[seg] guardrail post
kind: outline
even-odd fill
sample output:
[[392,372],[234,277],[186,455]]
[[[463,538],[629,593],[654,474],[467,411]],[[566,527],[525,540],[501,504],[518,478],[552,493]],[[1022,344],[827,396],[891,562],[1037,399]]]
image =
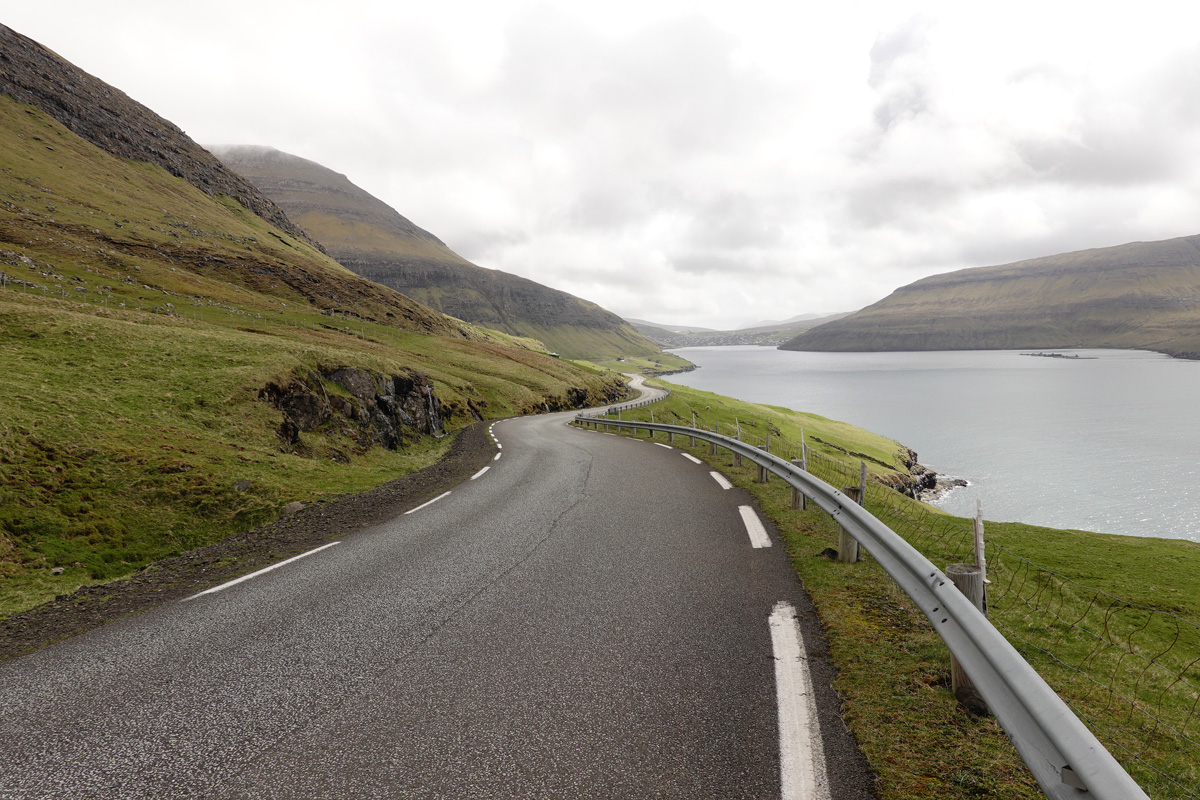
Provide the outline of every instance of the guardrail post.
[[[987,611],[984,572],[982,568],[972,564],[958,563],[948,565],[945,573],[959,590],[981,611],[986,615]],[[952,654],[951,663],[952,690],[959,703],[965,707],[977,713],[984,713],[990,711],[966,672]]]
[[[758,464],[758,473],[757,482],[763,484],[768,483],[769,477],[769,471],[764,465]],[[760,446],[761,449],[769,453],[769,444]]]
[[[806,510],[807,506],[807,498],[797,487],[791,486],[791,510]],[[792,458],[790,463],[804,470],[804,464],[802,459]]]
[[[859,560],[860,550],[859,543],[849,532],[846,528],[839,525],[839,540],[837,561],[852,564]],[[841,490],[845,495],[858,504],[862,504],[859,487],[845,487]]]
[[[710,442],[710,456],[716,456],[718,453],[718,447],[715,441]],[[714,425],[714,433],[719,433],[719,423],[715,422]]]

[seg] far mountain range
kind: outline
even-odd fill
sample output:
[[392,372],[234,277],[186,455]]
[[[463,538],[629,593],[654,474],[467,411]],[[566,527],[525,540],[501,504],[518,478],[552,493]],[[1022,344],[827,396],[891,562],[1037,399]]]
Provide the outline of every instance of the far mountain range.
[[965,269],[928,277],[895,290],[890,296],[849,316],[812,328],[782,345],[782,349],[828,351],[911,351],[915,350],[1116,348],[1152,350],[1183,358],[1200,358],[1200,235],[1144,242],[1065,253],[1003,265]]
[[639,332],[655,342],[668,347],[743,345],[777,346],[816,326],[847,316],[849,312],[828,315],[804,314],[779,322],[764,321],[750,326],[724,331],[695,326],[673,325],[632,318],[626,318]]

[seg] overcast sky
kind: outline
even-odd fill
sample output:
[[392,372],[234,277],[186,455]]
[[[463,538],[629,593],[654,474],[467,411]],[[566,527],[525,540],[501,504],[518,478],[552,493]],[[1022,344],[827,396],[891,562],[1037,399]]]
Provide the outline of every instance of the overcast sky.
[[1200,233],[1200,13],[1179,2],[1120,4],[1105,12],[1094,2],[951,3],[879,2],[605,2],[601,3],[210,0],[168,4],[160,0],[69,0],[11,5],[0,20],[147,105],[204,144],[267,144],[339,171],[480,266],[509,271],[589,299],[625,316],[722,328],[805,313],[856,310],[925,275],[1081,249]]

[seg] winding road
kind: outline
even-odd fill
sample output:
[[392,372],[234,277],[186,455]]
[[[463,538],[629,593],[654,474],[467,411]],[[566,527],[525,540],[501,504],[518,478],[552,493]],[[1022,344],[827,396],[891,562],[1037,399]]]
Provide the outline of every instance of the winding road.
[[471,479],[422,507],[261,572],[103,627],[0,665],[0,798],[868,798],[872,780],[840,719],[818,626],[772,526],[762,525],[749,494],[719,485],[710,469],[675,448],[568,427],[569,414],[554,414],[495,423],[496,458]]

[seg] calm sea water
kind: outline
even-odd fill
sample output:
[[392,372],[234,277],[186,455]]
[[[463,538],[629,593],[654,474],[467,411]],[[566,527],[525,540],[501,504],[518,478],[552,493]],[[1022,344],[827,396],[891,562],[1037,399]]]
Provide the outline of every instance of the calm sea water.
[[1079,359],[1028,357],[1017,351],[969,351],[905,353],[828,353],[792,352],[760,347],[705,347],[675,351],[701,368],[667,380],[749,401],[783,406],[842,420],[896,440],[917,451],[921,464],[971,483],[937,502],[952,514],[973,515],[979,498],[987,519],[1134,535],[1200,540],[1200,364],[1142,351],[1078,350]]

